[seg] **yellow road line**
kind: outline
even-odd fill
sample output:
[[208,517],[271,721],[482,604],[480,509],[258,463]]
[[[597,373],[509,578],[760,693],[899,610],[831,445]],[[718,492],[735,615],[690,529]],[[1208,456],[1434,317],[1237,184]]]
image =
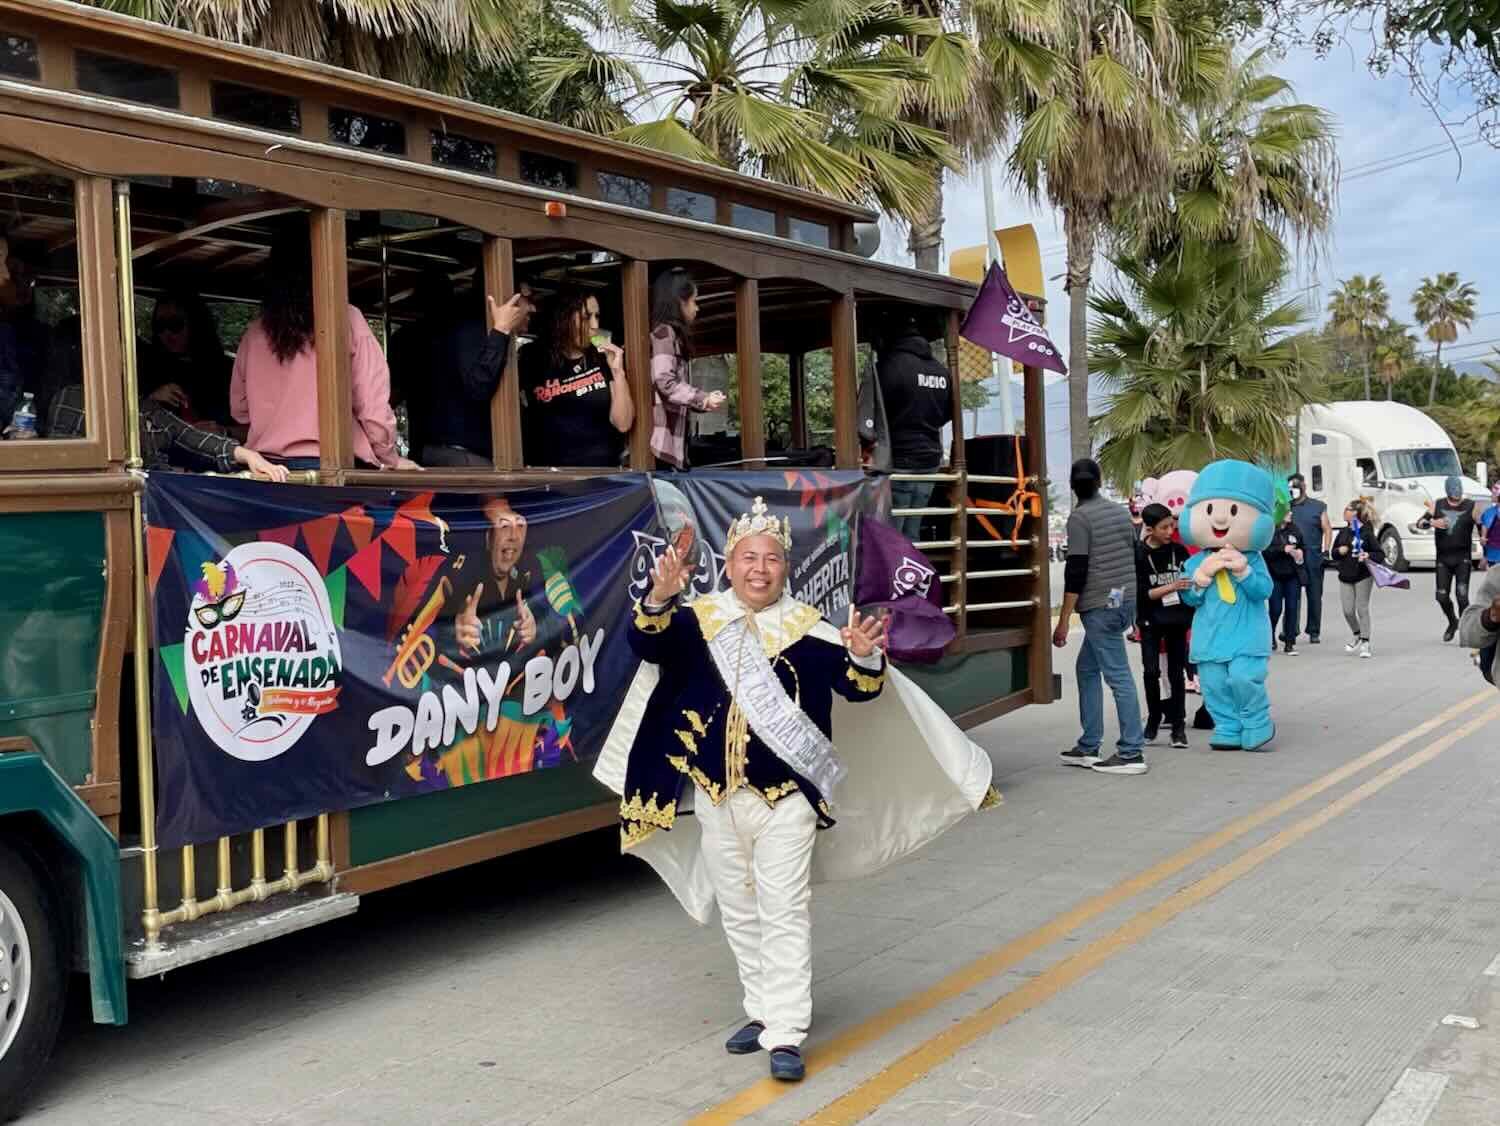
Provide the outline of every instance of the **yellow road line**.
[[1117,953],[1143,939],[1185,911],[1208,898],[1321,827],[1427,762],[1500,716],[1499,703],[1427,747],[1416,752],[1328,804],[1136,916],[973,1015],[955,1023],[807,1119],[803,1126],[847,1126],[856,1123],[977,1039],[1044,1002],[1088,974]]
[[[1359,757],[1228,825],[1108,890],[1082,902],[1034,930],[991,951],[916,994],[850,1028],[807,1053],[807,1069],[809,1078],[835,1065],[904,1024],[981,985],[1101,915],[1193,865],[1215,851],[1298,806],[1379,761],[1494,696],[1493,689],[1485,689]],[[736,1122],[774,1103],[794,1089],[767,1077],[690,1120],[690,1126],[716,1126]]]

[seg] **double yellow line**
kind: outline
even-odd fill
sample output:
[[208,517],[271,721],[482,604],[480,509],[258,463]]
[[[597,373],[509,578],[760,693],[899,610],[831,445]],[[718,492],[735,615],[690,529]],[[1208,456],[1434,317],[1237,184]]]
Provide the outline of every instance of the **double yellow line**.
[[[1500,716],[1497,703],[1454,730],[1150,908],[970,1016],[960,1020],[818,1111],[805,1122],[826,1126],[858,1122],[972,1042],[1046,1000],[1182,913]],[[1174,876],[1218,850],[1397,752],[1496,696],[1487,688],[1372,750],[1208,836],[1103,893],[1086,900],[1038,928],[987,953],[919,993],[837,1035],[807,1056],[809,1078],[834,1066],[908,1022],[980,986],[1092,920]],[[766,1078],[692,1119],[693,1126],[713,1126],[740,1121],[789,1093],[788,1086]]]

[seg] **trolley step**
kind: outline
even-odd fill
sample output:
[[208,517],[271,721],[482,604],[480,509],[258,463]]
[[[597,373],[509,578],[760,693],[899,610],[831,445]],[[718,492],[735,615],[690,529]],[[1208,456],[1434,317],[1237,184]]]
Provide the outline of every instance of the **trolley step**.
[[226,953],[353,914],[358,908],[360,897],[351,893],[310,893],[281,894],[263,903],[243,905],[230,912],[175,925],[164,932],[158,949],[148,950],[143,939],[137,939],[126,955],[127,976],[133,979],[153,977]]

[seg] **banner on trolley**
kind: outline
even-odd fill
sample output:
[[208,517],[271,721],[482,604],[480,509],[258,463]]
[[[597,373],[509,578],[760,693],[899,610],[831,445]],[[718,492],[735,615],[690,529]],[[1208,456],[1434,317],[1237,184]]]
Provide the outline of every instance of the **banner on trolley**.
[[597,755],[638,664],[628,643],[631,605],[649,586],[651,567],[672,537],[692,522],[698,564],[690,596],[726,586],[723,552],[726,526],[758,496],[793,525],[788,590],[840,621],[851,599],[855,518],[888,503],[888,486],[859,472],[780,471],[611,476],[486,495],[266,484],[240,479],[153,472],[146,485],[147,561],[154,638],[153,723],[158,780],[158,837],[164,847],[199,842],[295,819],[588,761]]
[[156,473],[146,483],[147,542],[156,667],[153,694],[160,841],[167,846],[207,840],[283,821],[584,761],[595,756],[636,669],[626,638],[633,587],[650,562],[637,559],[657,527],[649,478],[624,475],[485,496],[263,484],[246,480]]

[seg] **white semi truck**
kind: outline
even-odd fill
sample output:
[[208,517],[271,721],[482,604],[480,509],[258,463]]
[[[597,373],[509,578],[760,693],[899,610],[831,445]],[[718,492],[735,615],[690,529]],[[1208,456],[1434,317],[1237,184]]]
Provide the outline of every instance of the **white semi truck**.
[[1335,529],[1343,525],[1343,508],[1354,496],[1370,497],[1380,517],[1379,541],[1392,567],[1403,571],[1413,564],[1431,565],[1436,561],[1433,534],[1419,525],[1427,503],[1444,495],[1446,477],[1460,475],[1465,493],[1482,509],[1490,501],[1485,485],[1463,473],[1458,454],[1443,428],[1421,411],[1399,403],[1379,401],[1347,401],[1304,407],[1297,426],[1298,467],[1306,479],[1309,495],[1326,503]]

